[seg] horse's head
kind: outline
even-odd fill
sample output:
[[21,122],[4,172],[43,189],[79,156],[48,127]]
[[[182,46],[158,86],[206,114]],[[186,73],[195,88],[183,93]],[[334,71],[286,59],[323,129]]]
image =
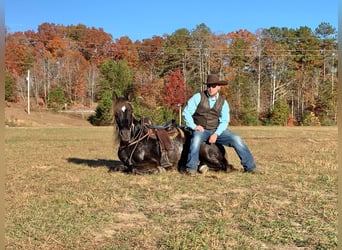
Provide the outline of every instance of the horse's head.
[[128,143],[131,139],[133,126],[134,117],[133,116],[133,109],[132,105],[129,101],[125,100],[126,101],[122,100],[118,102],[117,102],[114,107],[114,118],[118,129],[120,140],[120,141],[124,143]]

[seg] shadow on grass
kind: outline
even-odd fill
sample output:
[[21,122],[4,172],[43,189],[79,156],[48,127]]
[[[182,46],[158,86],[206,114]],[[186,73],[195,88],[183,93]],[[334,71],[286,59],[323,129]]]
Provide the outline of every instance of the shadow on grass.
[[109,172],[114,172],[118,171],[123,172],[127,172],[127,168],[125,167],[121,161],[114,160],[98,159],[90,159],[72,158],[67,158],[68,162],[71,163],[82,165],[85,165],[92,168],[102,167],[106,167],[107,168]]

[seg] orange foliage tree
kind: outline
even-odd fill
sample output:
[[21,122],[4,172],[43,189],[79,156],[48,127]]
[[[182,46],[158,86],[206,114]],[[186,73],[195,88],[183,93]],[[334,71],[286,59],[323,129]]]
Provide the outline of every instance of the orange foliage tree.
[[130,39],[126,36],[125,36],[118,39],[112,45],[112,58],[118,61],[121,60],[125,59],[127,62],[129,66],[133,67],[138,65],[138,53],[135,46]]
[[175,114],[179,109],[179,105],[183,106],[187,101],[190,95],[190,93],[186,87],[183,75],[182,74],[180,69],[176,69],[171,73],[167,76],[167,82],[165,85],[165,87],[162,92],[162,100],[164,104],[164,106],[171,109]]

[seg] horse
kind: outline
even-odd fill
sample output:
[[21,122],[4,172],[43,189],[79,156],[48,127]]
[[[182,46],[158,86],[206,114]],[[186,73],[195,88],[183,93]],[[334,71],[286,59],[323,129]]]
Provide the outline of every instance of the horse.
[[[134,117],[134,112],[132,104],[128,98],[113,96],[113,109],[114,139],[119,145],[117,154],[124,167],[125,172],[136,174],[148,174],[161,173],[172,170],[177,170],[180,172],[184,172],[191,139],[191,130],[182,126],[174,126],[173,121],[163,126],[154,126],[150,118],[142,118],[139,120]],[[209,170],[230,172],[234,168],[228,162],[225,156],[225,150],[223,146],[219,144],[202,143],[199,156],[199,166],[204,165],[208,166]],[[171,166],[167,167],[163,167],[161,163],[162,146],[166,139],[169,144],[167,151],[167,156]],[[166,138],[160,138],[159,134],[167,134]]]

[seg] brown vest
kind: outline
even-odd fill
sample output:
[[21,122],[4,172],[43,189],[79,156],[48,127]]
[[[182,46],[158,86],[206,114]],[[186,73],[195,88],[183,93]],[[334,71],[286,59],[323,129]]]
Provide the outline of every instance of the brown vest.
[[201,92],[201,100],[197,107],[197,108],[193,116],[194,121],[196,125],[200,125],[206,129],[211,130],[213,130],[217,128],[219,123],[219,119],[222,108],[224,101],[224,99],[220,94],[214,105],[210,110],[208,97],[206,91],[202,92]]

